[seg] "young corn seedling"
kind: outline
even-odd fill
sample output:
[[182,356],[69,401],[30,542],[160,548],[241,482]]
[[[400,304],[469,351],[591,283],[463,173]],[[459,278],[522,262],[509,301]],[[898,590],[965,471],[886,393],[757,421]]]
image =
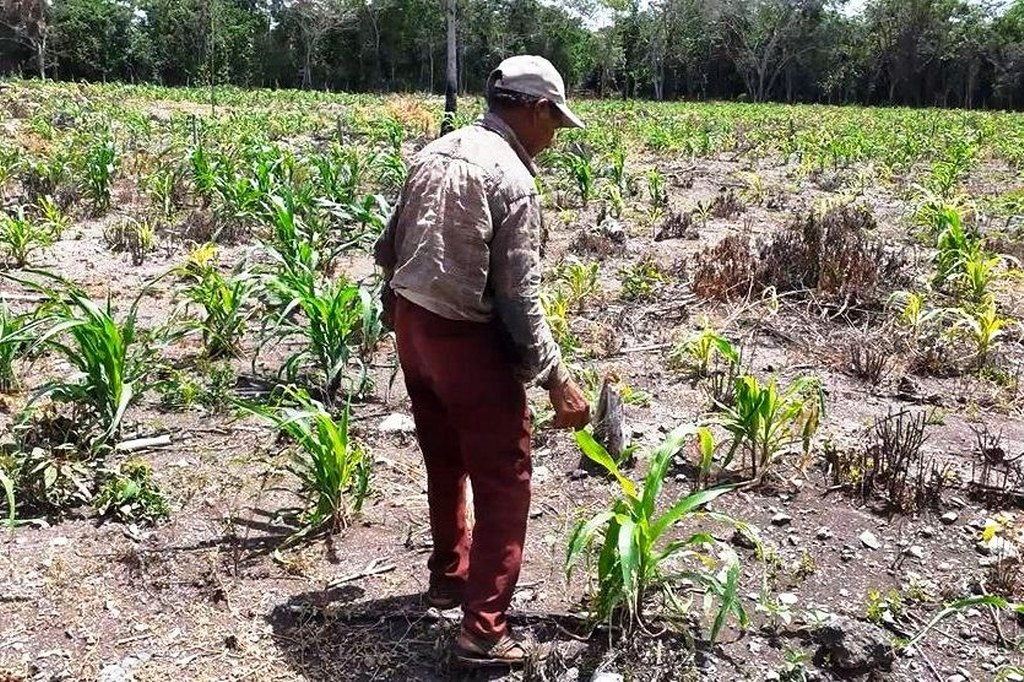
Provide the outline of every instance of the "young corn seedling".
[[566,152],[557,157],[560,164],[574,184],[578,195],[584,206],[594,197],[596,186],[596,175],[591,160],[587,155],[570,152]]
[[598,281],[599,270],[600,266],[598,262],[585,263],[576,259],[572,258],[560,266],[556,274],[556,280],[567,288],[567,306],[581,311],[589,298],[600,293],[600,285]]
[[[745,523],[701,508],[732,489],[724,487],[693,493],[663,508],[659,500],[667,470],[672,460],[697,431],[695,427],[683,426],[674,430],[650,457],[650,468],[641,488],[623,474],[604,448],[584,431],[576,432],[577,441],[584,454],[607,471],[618,482],[619,492],[609,509],[579,523],[570,537],[566,561],[567,576],[596,548],[597,564],[590,564],[594,574],[593,616],[620,627],[628,634],[638,628],[645,629],[650,625],[650,610],[660,608],[659,616],[682,617],[689,611],[690,599],[681,594],[683,585],[690,582],[704,589],[706,601],[717,600],[719,604],[711,631],[712,641],[717,637],[729,616],[735,616],[742,627],[747,624],[747,616],[738,593],[739,560],[731,549],[707,532],[699,531],[683,539],[675,539],[675,527],[679,522],[708,519],[748,530]],[[717,572],[709,569],[714,565],[721,566]]]
[[724,414],[719,423],[732,434],[732,444],[722,464],[728,467],[738,451],[742,451],[744,470],[749,456],[752,480],[759,482],[772,467],[785,449],[797,443],[801,444],[805,457],[809,453],[813,436],[817,430],[824,408],[824,397],[819,379],[812,377],[800,377],[780,392],[775,378],[763,385],[755,376],[747,375],[738,378],[735,383],[735,392],[731,406],[723,406]]
[[34,400],[47,395],[57,402],[71,403],[84,410],[101,432],[94,444],[99,445],[117,436],[127,409],[140,398],[153,366],[155,349],[140,337],[137,322],[139,306],[148,287],[134,300],[123,318],[117,320],[110,298],[102,308],[88,298],[86,294],[70,283],[57,280],[54,287],[25,280],[15,280],[24,286],[44,294],[50,300],[40,308],[41,330],[30,349],[30,353],[42,346],[56,351],[75,371],[71,376],[49,382],[40,389]]
[[38,321],[31,320],[25,315],[13,315],[4,301],[0,298],[0,393],[7,393],[17,390],[20,385],[17,376],[15,366],[17,360],[25,356],[32,343],[36,329],[39,325]]
[[566,358],[574,357],[580,349],[580,343],[572,331],[569,319],[572,306],[571,296],[559,285],[547,290],[542,290],[540,298],[547,322],[552,332],[553,336]]
[[263,342],[298,336],[304,340],[303,347],[287,358],[282,371],[292,381],[296,380],[304,366],[311,366],[318,376],[320,388],[327,402],[333,401],[345,383],[347,369],[354,364],[358,371],[358,378],[350,381],[346,389],[349,393],[360,394],[367,389],[370,380],[368,368],[369,359],[382,333],[378,298],[366,288],[343,278],[322,279],[311,269],[305,267],[294,271],[284,269],[266,279],[266,286],[280,299],[279,312]]
[[621,295],[624,300],[631,301],[642,301],[652,299],[658,288],[670,280],[662,271],[656,262],[648,256],[640,261],[623,269],[620,274],[622,287]]
[[664,175],[657,169],[653,168],[646,173],[647,186],[649,197],[652,207],[657,208],[662,208],[668,204],[668,196],[666,192],[666,180]]
[[0,247],[5,255],[5,261],[10,265],[21,268],[29,264],[31,254],[52,244],[53,240],[52,233],[48,230],[36,225],[26,217],[24,208],[18,207],[13,215],[0,212]]
[[332,533],[347,526],[360,510],[370,490],[372,459],[349,432],[349,412],[347,407],[338,418],[303,391],[289,388],[286,393],[287,406],[277,408],[247,405],[242,407],[267,421],[280,433],[292,439],[291,460],[287,469],[299,479],[300,487],[299,495],[306,503],[297,516],[302,528],[289,538],[289,543],[324,529]]
[[241,341],[244,336],[247,324],[255,310],[248,304],[254,285],[253,279],[244,272],[229,279],[224,277],[215,267],[209,267],[194,277],[192,282],[185,288],[184,293],[188,301],[202,307],[204,314],[198,325],[201,332],[206,353],[209,358],[236,357],[241,354]]
[[989,295],[982,305],[970,310],[959,309],[960,317],[958,328],[964,332],[974,345],[978,363],[982,365],[987,361],[989,355],[997,345],[1004,334],[1004,331],[1013,321],[1002,317],[998,314],[994,299]]
[[69,216],[64,213],[50,195],[39,197],[37,205],[41,218],[41,226],[47,230],[50,234],[51,239],[55,241],[60,239],[63,234],[71,225],[71,220]]
[[117,156],[113,140],[108,137],[96,142],[86,153],[82,182],[82,192],[93,204],[94,209],[97,214],[105,214],[111,207],[111,191],[113,180],[117,167]]
[[740,361],[739,352],[729,339],[719,333],[705,320],[704,327],[701,332],[693,335],[673,348],[670,354],[670,365],[692,372],[697,377],[706,377],[716,356],[721,358],[731,365],[738,366]]

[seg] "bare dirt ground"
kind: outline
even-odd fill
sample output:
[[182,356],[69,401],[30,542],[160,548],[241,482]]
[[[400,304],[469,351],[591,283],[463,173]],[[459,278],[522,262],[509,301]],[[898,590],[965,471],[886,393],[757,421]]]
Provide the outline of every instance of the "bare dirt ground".
[[[294,501],[270,430],[254,420],[201,411],[165,412],[154,395],[130,414],[131,432],[171,434],[172,446],[144,453],[174,507],[169,521],[147,529],[72,517],[49,527],[23,526],[0,537],[0,680],[303,680],[586,679],[600,667],[640,680],[777,680],[789,656],[806,653],[798,679],[840,679],[798,618],[790,625],[774,624],[754,607],[765,580],[796,597],[800,613],[817,607],[866,625],[871,593],[899,595],[903,615],[887,627],[869,626],[887,643],[913,635],[948,599],[968,595],[988,573],[974,547],[986,519],[1007,506],[1011,496],[987,502],[971,497],[969,484],[979,464],[972,427],[1002,434],[1001,447],[1013,456],[1024,452],[1020,397],[979,378],[912,377],[914,394],[904,392],[900,367],[874,389],[849,375],[844,347],[856,333],[848,320],[810,302],[784,302],[777,314],[755,300],[739,306],[698,302],[677,266],[728,234],[770,235],[787,224],[793,212],[831,195],[808,179],[794,180],[786,167],[759,166],[768,184],[788,188],[777,208],[751,208],[730,219],[711,219],[694,239],[653,242],[650,225],[624,218],[630,238],[625,252],[602,261],[603,300],[591,301],[573,325],[585,339],[595,328],[612,328],[618,350],[592,363],[601,376],[610,373],[650,395],[650,406],[626,406],[630,436],[645,449],[658,444],[667,428],[698,418],[707,404],[702,394],[665,362],[666,345],[699,328],[698,315],[705,314],[745,346],[751,370],[787,379],[812,372],[822,379],[828,398],[821,438],[854,445],[877,416],[902,408],[929,413],[927,454],[953,463],[960,476],[937,508],[911,516],[886,514],[834,487],[820,462],[782,467],[787,484],[726,495],[715,508],[755,524],[772,558],[765,564],[741,546],[743,595],[753,623],[747,631],[727,630],[716,644],[705,641],[709,621],[694,604],[698,638],[692,649],[670,633],[610,647],[606,631],[589,632],[579,608],[585,586],[580,574],[567,583],[563,571],[566,538],[577,520],[606,504],[614,492],[612,482],[580,472],[580,454],[570,434],[539,429],[534,440],[534,497],[524,566],[512,613],[513,626],[555,647],[545,666],[521,673],[465,676],[449,667],[444,650],[457,628],[457,614],[428,612],[420,605],[430,544],[424,475],[413,435],[379,432],[387,415],[410,413],[389,340],[377,355],[375,396],[354,408],[355,430],[375,459],[374,492],[357,524],[332,537],[276,552],[287,532],[276,512]],[[897,656],[891,667],[852,671],[849,678],[900,680],[988,680],[1004,662],[1024,663],[1021,622],[977,608],[943,623],[915,652]],[[146,281],[180,261],[180,251],[159,249],[139,268],[106,248],[100,235],[109,219],[83,222],[44,255],[42,264],[83,285],[92,295],[125,304]],[[671,210],[688,209],[732,185],[744,165],[723,158],[693,162],[657,159],[667,173],[687,176],[686,185],[671,187]],[[631,303],[617,299],[618,269],[649,254],[677,278],[649,302]],[[904,202],[892,192],[868,189],[862,198],[878,220],[882,236],[908,244]],[[549,269],[561,260],[578,230],[595,220],[595,209],[574,212],[567,224],[554,208],[546,216],[551,233],[544,261]],[[173,305],[169,284],[143,306],[146,321],[159,321]],[[666,498],[690,491],[689,469],[681,465],[671,473]],[[1004,352],[1018,368],[1024,351],[1019,337],[1011,337]],[[367,256],[349,263],[349,272],[367,273],[371,265]],[[1005,293],[1019,318],[1023,291]],[[236,364],[241,373],[253,371],[247,356]],[[241,257],[243,246],[223,252],[226,259]],[[877,539],[877,547],[860,539],[867,530]],[[985,177],[1007,182],[996,167]],[[127,201],[114,214],[132,210]]]

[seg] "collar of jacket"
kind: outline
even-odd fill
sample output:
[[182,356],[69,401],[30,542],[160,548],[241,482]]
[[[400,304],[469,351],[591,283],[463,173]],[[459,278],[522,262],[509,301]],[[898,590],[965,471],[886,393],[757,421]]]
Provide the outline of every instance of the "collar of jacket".
[[518,139],[515,133],[509,125],[495,113],[491,112],[487,112],[478,122],[479,125],[498,134],[509,144],[519,157],[532,176],[538,176],[538,171],[531,158]]

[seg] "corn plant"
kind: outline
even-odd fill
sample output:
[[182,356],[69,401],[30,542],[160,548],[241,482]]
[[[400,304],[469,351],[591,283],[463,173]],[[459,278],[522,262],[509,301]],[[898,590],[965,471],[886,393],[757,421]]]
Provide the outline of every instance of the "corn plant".
[[0,298],[0,393],[8,393],[17,389],[19,385],[15,369],[15,364],[17,360],[25,355],[33,340],[35,330],[38,326],[38,322],[31,320],[26,315],[13,315],[4,301]]
[[58,240],[71,225],[71,220],[69,216],[63,212],[51,196],[47,195],[38,198],[37,205],[40,215],[41,226],[47,230],[53,240]]
[[83,194],[91,201],[96,212],[102,214],[109,210],[111,203],[111,191],[113,180],[117,167],[117,156],[113,140],[108,137],[96,142],[92,147],[87,149],[83,171],[82,186]]
[[608,155],[608,160],[607,173],[620,193],[627,191],[627,185],[626,166],[627,154],[626,149],[622,146],[616,146]]
[[325,400],[332,401],[345,382],[347,369],[352,365],[356,366],[359,378],[349,381],[348,390],[356,394],[362,393],[370,383],[368,360],[382,334],[378,298],[365,287],[341,278],[325,280],[307,266],[293,270],[284,269],[266,278],[266,286],[278,299],[275,303],[278,313],[265,331],[263,344],[297,336],[303,339],[304,345],[285,360],[282,372],[294,382],[304,367],[311,366],[317,375]]
[[556,280],[567,289],[567,303],[570,308],[582,309],[587,299],[600,292],[600,285],[598,279],[600,264],[596,262],[585,263],[573,257],[561,265],[556,272]]
[[207,267],[193,275],[191,284],[185,286],[184,293],[188,301],[202,307],[204,315],[198,324],[207,356],[211,358],[236,357],[241,354],[241,341],[245,334],[246,326],[254,311],[248,304],[254,285],[253,278],[244,272],[227,279],[214,267]]
[[570,295],[560,285],[541,291],[540,298],[545,317],[555,340],[565,357],[573,357],[580,349],[580,343],[573,332],[569,321],[572,302]]
[[999,316],[993,297],[989,296],[985,300],[983,304],[974,309],[958,309],[960,317],[958,328],[964,332],[974,345],[979,363],[984,363],[1004,334],[1004,329],[1010,325],[1012,320]]
[[[567,576],[598,546],[593,604],[594,616],[599,620],[614,622],[628,632],[647,625],[649,608],[657,604],[663,607],[670,617],[686,615],[690,599],[679,595],[683,584],[692,583],[704,589],[707,598],[718,599],[719,607],[711,631],[711,638],[715,639],[730,615],[735,615],[743,627],[748,620],[738,593],[739,563],[734,552],[707,532],[699,531],[683,539],[674,539],[674,527],[681,522],[708,519],[742,528],[746,525],[725,515],[701,509],[732,488],[724,487],[693,493],[673,503],[665,510],[658,505],[665,475],[672,460],[696,432],[693,426],[683,426],[674,430],[650,456],[650,466],[641,491],[635,482],[625,476],[604,448],[584,431],[576,432],[577,441],[584,454],[607,471],[618,482],[619,492],[609,509],[579,523],[570,537],[565,566]],[[725,565],[718,574],[707,569],[717,562],[707,547],[714,548]]]
[[71,376],[49,382],[42,387],[33,400],[48,396],[57,402],[72,403],[83,409],[100,430],[97,445],[117,436],[127,408],[140,398],[152,366],[153,348],[140,337],[137,323],[138,309],[147,288],[133,302],[122,319],[117,319],[109,296],[105,306],[98,305],[74,285],[57,279],[55,287],[23,280],[16,281],[49,297],[39,312],[41,329],[29,352],[44,347],[55,350],[75,371]]
[[979,249],[965,255],[960,265],[961,271],[957,280],[966,296],[973,302],[982,303],[989,295],[991,284],[1004,276],[1000,269],[1004,259],[1002,256],[988,254]]
[[622,287],[621,295],[624,300],[631,301],[639,301],[651,299],[659,287],[668,282],[668,278],[653,259],[647,257],[636,263],[622,269],[620,273]]
[[656,208],[665,207],[668,203],[668,196],[666,192],[666,182],[665,177],[657,168],[652,168],[646,173],[647,187],[650,201],[652,206]]
[[732,436],[732,444],[722,464],[727,467],[733,460],[737,452],[742,451],[744,469],[748,456],[753,479],[760,480],[774,464],[783,450],[797,443],[801,444],[805,455],[809,452],[813,435],[817,430],[824,407],[824,398],[819,379],[812,377],[802,377],[795,380],[784,390],[780,391],[775,378],[763,385],[755,376],[745,375],[735,381],[735,391],[731,405],[723,405],[724,413],[720,423]]
[[595,194],[596,186],[596,174],[590,157],[572,152],[566,152],[556,157],[558,163],[564,170],[575,185],[576,192],[584,205],[588,204]]
[[13,480],[4,469],[0,466],[0,492],[3,492],[8,511],[6,524],[7,522],[8,527],[13,528],[16,517],[15,485]]
[[696,377],[707,377],[712,361],[719,356],[732,366],[738,366],[740,361],[739,352],[730,340],[719,333],[705,320],[704,328],[698,333],[692,335],[687,339],[674,347],[670,354],[670,365],[692,371]]
[[934,258],[936,273],[934,280],[935,286],[942,286],[949,280],[957,277],[962,274],[965,262],[975,257],[980,251],[980,240],[965,228],[960,213],[952,209],[945,209],[939,217],[941,228],[936,243],[937,252]]
[[24,267],[28,265],[31,254],[52,244],[53,238],[50,231],[35,224],[27,218],[23,207],[17,207],[13,215],[5,213],[0,213],[0,248],[5,254],[5,259],[8,264],[18,267]]
[[286,468],[300,480],[300,495],[308,504],[298,512],[302,528],[288,540],[295,540],[325,528],[331,533],[346,526],[359,511],[370,490],[372,459],[349,434],[349,412],[347,408],[337,417],[303,391],[289,388],[286,393],[288,405],[277,408],[246,405],[245,409],[263,418],[279,432],[292,440],[290,465]]

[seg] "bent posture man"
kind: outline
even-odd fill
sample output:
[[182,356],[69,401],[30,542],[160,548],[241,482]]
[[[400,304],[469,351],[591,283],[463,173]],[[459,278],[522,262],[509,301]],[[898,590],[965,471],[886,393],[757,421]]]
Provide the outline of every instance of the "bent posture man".
[[[427,603],[440,608],[463,607],[463,628],[453,648],[463,664],[519,664],[527,654],[522,644],[511,638],[505,615],[520,573],[530,500],[530,423],[524,384],[534,382],[547,389],[556,414],[555,427],[583,428],[589,418],[587,402],[564,368],[539,300],[541,211],[532,158],[550,144],[557,128],[583,125],[566,105],[563,80],[549,61],[532,55],[507,58],[487,79],[488,113],[479,121],[429,144],[412,160],[406,184],[387,229],[376,245],[376,259],[386,276],[385,306],[392,309],[400,359],[426,468],[433,547]],[[472,482],[476,523],[470,538],[466,515],[466,477]]]

